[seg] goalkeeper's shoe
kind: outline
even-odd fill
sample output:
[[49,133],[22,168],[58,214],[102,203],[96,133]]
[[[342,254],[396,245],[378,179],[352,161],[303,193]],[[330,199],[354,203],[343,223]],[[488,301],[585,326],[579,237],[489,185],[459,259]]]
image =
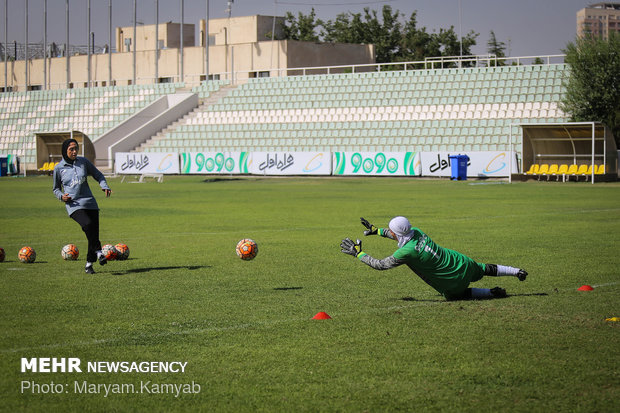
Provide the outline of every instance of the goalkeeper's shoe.
[[520,281],[524,281],[526,278],[528,274],[528,272],[522,269],[519,269],[517,276],[517,277],[519,280]]
[[503,298],[507,297],[507,295],[506,290],[500,287],[495,287],[491,289],[490,290],[491,294],[493,298]]
[[85,273],[88,274],[95,274],[95,272],[92,265],[85,267]]

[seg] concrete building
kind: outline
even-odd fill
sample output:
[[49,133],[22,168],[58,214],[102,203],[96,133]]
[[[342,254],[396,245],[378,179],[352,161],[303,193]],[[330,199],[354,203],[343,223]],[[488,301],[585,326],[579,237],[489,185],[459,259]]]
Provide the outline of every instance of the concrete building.
[[607,39],[610,32],[620,32],[620,3],[614,2],[604,2],[592,4],[585,8],[578,11],[576,15],[577,19],[577,33],[578,37],[589,35]]
[[[207,59],[204,34],[207,30],[206,20],[200,20],[199,35],[196,40],[194,24],[183,24],[183,48],[180,47],[181,27],[179,23],[166,23],[136,27],[136,39],[133,39],[133,26],[116,28],[116,53],[92,54],[89,74],[88,55],[48,58],[45,66],[44,59],[32,59],[28,61],[28,76],[24,60],[9,62],[6,66],[8,90],[17,91],[45,89],[79,88],[91,86],[100,86],[184,82],[187,87],[195,86],[206,78]],[[374,45],[352,44],[335,44],[276,40],[282,38],[281,27],[284,17],[256,16],[210,19],[208,27],[208,70],[210,79],[227,79],[235,81],[256,77],[273,77],[301,73],[288,69],[305,67],[371,64],[375,62]],[[4,89],[5,65],[0,63],[0,87]],[[44,84],[44,67],[47,68],[47,88]],[[270,33],[275,26],[275,36],[272,42]]]

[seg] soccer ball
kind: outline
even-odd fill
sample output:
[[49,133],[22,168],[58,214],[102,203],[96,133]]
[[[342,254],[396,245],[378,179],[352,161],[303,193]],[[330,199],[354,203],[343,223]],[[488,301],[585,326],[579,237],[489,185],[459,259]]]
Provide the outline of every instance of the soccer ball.
[[21,248],[18,254],[18,256],[19,260],[23,263],[32,263],[35,261],[36,257],[36,253],[34,249],[30,247],[26,246]]
[[118,255],[118,252],[114,246],[110,244],[107,244],[102,247],[102,252],[106,259],[110,261],[113,260],[117,259]]
[[76,245],[72,244],[68,244],[63,247],[61,251],[61,255],[64,260],[77,260],[79,255],[79,251]]
[[4,249],[0,247],[0,262],[3,262],[5,258],[5,253]]
[[117,260],[124,260],[128,259],[130,251],[129,250],[128,246],[125,244],[119,243],[114,246],[117,252]]
[[258,252],[258,247],[255,241],[251,239],[243,239],[238,242],[236,248],[236,252],[239,257],[243,260],[250,260],[254,258]]

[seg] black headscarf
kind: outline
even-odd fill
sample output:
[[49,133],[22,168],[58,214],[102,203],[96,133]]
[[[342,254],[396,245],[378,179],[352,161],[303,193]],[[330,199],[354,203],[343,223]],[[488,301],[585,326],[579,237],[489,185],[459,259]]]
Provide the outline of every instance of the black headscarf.
[[73,142],[79,147],[78,142],[74,139],[69,138],[71,139],[66,139],[62,144],[62,156],[66,163],[71,164],[73,164],[73,160],[69,159],[67,154],[67,150],[70,144]]

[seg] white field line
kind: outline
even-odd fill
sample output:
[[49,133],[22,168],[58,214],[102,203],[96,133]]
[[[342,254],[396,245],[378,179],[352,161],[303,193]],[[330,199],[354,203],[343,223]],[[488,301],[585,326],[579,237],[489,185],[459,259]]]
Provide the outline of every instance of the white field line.
[[620,284],[620,281],[616,282],[614,282],[608,283],[600,284],[590,285],[594,288],[603,287],[609,286],[616,285]]
[[[310,321],[311,317],[298,317],[286,319],[258,321],[249,323],[245,323],[228,326],[197,328],[148,334],[141,334],[128,338],[130,339],[137,339],[182,336],[201,334],[212,332],[220,332],[242,330],[253,328],[269,327],[280,324],[303,321]],[[36,346],[7,349],[0,349],[0,353],[14,353],[48,349],[53,349],[71,347],[84,347],[103,344],[108,344],[126,340],[127,338],[114,338],[97,339],[84,341],[49,344],[44,344]],[[334,312],[330,315],[335,318],[363,314],[367,314],[377,312],[387,312],[410,308],[419,305],[428,305],[433,303],[414,301],[410,304],[375,308],[349,313],[342,313]],[[592,285],[593,288],[597,288],[616,285],[620,284],[620,281],[616,282]],[[572,291],[577,289],[573,286],[557,290],[564,291]],[[438,297],[436,293],[432,292],[428,292],[420,295]],[[436,303],[441,303],[445,301],[440,299]]]

